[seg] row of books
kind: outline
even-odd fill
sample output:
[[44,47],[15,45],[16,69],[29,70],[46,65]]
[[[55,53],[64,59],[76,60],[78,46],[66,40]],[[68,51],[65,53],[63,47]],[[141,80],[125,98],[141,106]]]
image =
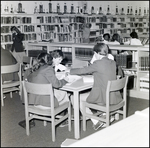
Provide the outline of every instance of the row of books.
[[75,56],[77,57],[90,58],[93,56],[93,49],[88,49],[90,48],[86,49],[88,48],[76,48],[75,51]]
[[141,77],[140,78],[140,91],[150,92],[149,91],[149,74],[146,75]]
[[[36,40],[36,33],[31,33],[33,34],[24,34],[24,38],[23,41],[34,40]],[[1,42],[3,43],[8,42],[12,42],[12,35],[8,34],[9,35],[1,35]]]
[[75,17],[67,17],[53,16],[49,16],[43,17],[45,16],[38,16],[37,19],[37,23],[84,23],[84,17],[77,16]]
[[72,35],[68,34],[59,34],[58,37],[58,41],[61,42],[68,42],[73,41],[73,39]]
[[149,56],[141,56],[143,57],[139,57],[139,70],[144,71],[145,71],[149,70]]
[[[18,27],[21,32],[34,32],[35,31],[35,27],[32,25],[22,25],[18,26]],[[2,26],[1,29],[1,33],[11,33],[11,27],[13,26]]]
[[1,24],[22,24],[31,23],[32,22],[32,18],[30,17],[20,17],[22,16],[18,17],[14,16],[15,17],[3,17],[2,15],[1,20]]
[[118,54],[117,53],[114,57],[116,61],[116,64],[122,67],[123,68],[131,68],[132,66],[132,55]]
[[62,24],[52,25],[37,25],[37,32],[44,31],[52,31],[60,33],[66,32],[70,32],[69,33],[73,31],[74,30],[81,30],[82,25],[80,24],[75,24],[77,23],[73,24],[69,24],[71,25],[66,24]]

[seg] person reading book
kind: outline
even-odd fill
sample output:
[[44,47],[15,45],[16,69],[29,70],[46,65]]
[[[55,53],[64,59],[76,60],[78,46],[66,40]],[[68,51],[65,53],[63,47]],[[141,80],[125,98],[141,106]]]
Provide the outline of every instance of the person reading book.
[[[107,82],[110,80],[116,80],[116,63],[115,61],[110,59],[107,57],[108,53],[108,46],[104,43],[99,43],[94,46],[93,50],[96,60],[90,65],[86,67],[82,68],[75,68],[68,70],[68,73],[66,74],[75,75],[80,75],[87,74],[91,73],[92,74],[94,78],[94,82],[93,87],[91,91],[85,92],[80,94],[80,110],[82,114],[83,108],[83,102],[88,101],[86,102],[94,103],[102,105],[105,105],[106,103],[106,92]],[[112,92],[111,97],[116,99],[110,99],[110,104],[116,104],[120,102],[122,98],[120,92]],[[90,119],[93,123],[93,128],[96,130],[104,125],[105,124],[101,122],[94,119]],[[90,114],[94,114],[93,113],[90,108],[86,108],[86,112]],[[73,96],[71,96],[71,99],[73,99]]]

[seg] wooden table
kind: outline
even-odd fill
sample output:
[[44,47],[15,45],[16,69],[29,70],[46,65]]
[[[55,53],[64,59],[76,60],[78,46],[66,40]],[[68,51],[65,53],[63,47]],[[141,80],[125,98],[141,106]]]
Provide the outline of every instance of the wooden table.
[[95,133],[88,136],[69,145],[67,146],[70,147],[149,147],[149,107],[141,111],[136,111],[135,114],[132,115],[123,120],[120,121],[114,124]]
[[74,104],[74,129],[75,139],[79,139],[80,137],[80,130],[79,115],[79,94],[81,91],[91,89],[93,85],[93,82],[88,82],[84,83],[83,79],[80,79],[70,85],[66,85],[59,89],[64,90],[69,92],[73,92],[74,100],[73,98]]

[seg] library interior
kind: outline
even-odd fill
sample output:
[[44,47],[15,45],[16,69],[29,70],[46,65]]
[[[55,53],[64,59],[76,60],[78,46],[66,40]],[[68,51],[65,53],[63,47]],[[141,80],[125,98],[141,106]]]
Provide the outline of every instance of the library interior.
[[[11,125],[5,115],[13,109],[15,117],[13,132],[20,135],[24,135],[24,146],[38,146],[45,142],[45,146],[69,147],[88,146],[148,146],[149,144],[149,120],[149,106],[140,110],[136,109],[132,115],[128,115],[127,111],[129,107],[128,98],[143,101],[149,101],[149,1],[50,1],[1,1],[1,116],[1,124],[2,146],[22,146],[16,144],[19,140],[15,143],[15,137],[8,137],[10,130],[6,129],[5,124],[5,120]],[[50,123],[49,136],[49,141],[44,140],[44,135],[42,134],[41,143],[39,136],[36,140],[37,132],[33,130],[37,127],[40,133],[44,132],[41,126],[46,128]],[[118,102],[117,95],[112,95],[119,92],[122,101]],[[93,132],[88,134],[89,127]],[[43,125],[37,126],[41,121]],[[46,145],[48,142],[54,145]],[[10,122],[12,117],[9,114]],[[58,138],[59,134],[63,137]],[[110,138],[106,137],[110,134]],[[29,139],[33,137],[33,141]],[[28,144],[28,140],[32,142]],[[87,99],[83,100],[84,96]],[[60,126],[62,131],[59,131]],[[143,105],[134,103],[136,105]]]

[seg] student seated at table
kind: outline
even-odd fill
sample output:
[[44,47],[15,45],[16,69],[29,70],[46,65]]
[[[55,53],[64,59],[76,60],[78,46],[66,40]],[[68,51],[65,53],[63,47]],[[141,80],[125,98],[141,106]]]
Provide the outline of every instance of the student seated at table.
[[[112,51],[110,49],[108,45],[107,44],[108,50],[107,58],[108,57],[110,59],[114,60],[114,56],[112,55]],[[94,56],[96,55],[94,53],[93,56],[90,62],[92,65],[94,61],[98,59]],[[103,43],[103,42],[102,41],[102,43]]]
[[[55,74],[55,66],[56,66],[61,63],[61,62],[63,58],[63,52],[60,50],[55,50],[50,53],[51,54],[44,53],[45,55],[45,57],[41,56],[38,57],[42,57],[37,60],[38,61],[37,64],[33,65],[35,66],[33,71],[26,77],[27,81],[34,83],[41,84],[46,84],[51,83],[54,89],[54,98],[55,96],[54,102],[54,106],[57,107],[61,104],[67,101],[69,101],[69,99],[68,95],[66,91],[59,90],[59,88],[63,87],[68,81],[67,82],[67,78],[64,77],[64,79],[58,80]],[[29,94],[29,104],[32,104],[37,107],[45,109],[50,107],[49,96],[44,96],[32,94]],[[19,125],[25,128],[25,120],[24,120],[20,122],[19,121]],[[30,127],[35,126],[34,120],[33,119],[30,123]]]
[[122,40],[119,34],[117,33],[113,34],[113,35],[110,42],[109,43],[109,44],[114,45],[119,45],[123,42],[120,40]]
[[[94,82],[92,90],[87,92],[83,93],[80,94],[80,110],[82,114],[83,109],[82,105],[84,104],[82,102],[86,101],[90,103],[94,103],[102,105],[105,105],[106,103],[106,89],[108,80],[116,80],[116,63],[115,61],[110,59],[107,57],[108,53],[108,47],[106,44],[102,43],[99,43],[95,45],[93,49],[95,56],[96,60],[90,65],[86,67],[82,68],[76,68],[68,70],[68,73],[70,73],[70,75],[76,75],[89,74],[89,73],[93,74],[94,78]],[[115,99],[110,99],[110,104],[115,104],[119,103],[122,99],[120,92],[112,92],[111,97]],[[104,125],[105,124],[101,122],[94,119],[90,119],[93,123],[93,128],[96,130]],[[92,114],[93,114],[91,110],[92,109],[86,108],[86,112]],[[73,100],[73,95],[72,98]]]
[[105,33],[104,35],[103,33],[103,39],[104,39],[103,43],[108,44],[109,44],[110,40],[110,34],[109,33]]
[[138,39],[138,34],[134,31],[135,32],[131,32],[130,35],[131,38],[126,42],[124,42],[124,44],[129,45],[142,45],[141,41]]

